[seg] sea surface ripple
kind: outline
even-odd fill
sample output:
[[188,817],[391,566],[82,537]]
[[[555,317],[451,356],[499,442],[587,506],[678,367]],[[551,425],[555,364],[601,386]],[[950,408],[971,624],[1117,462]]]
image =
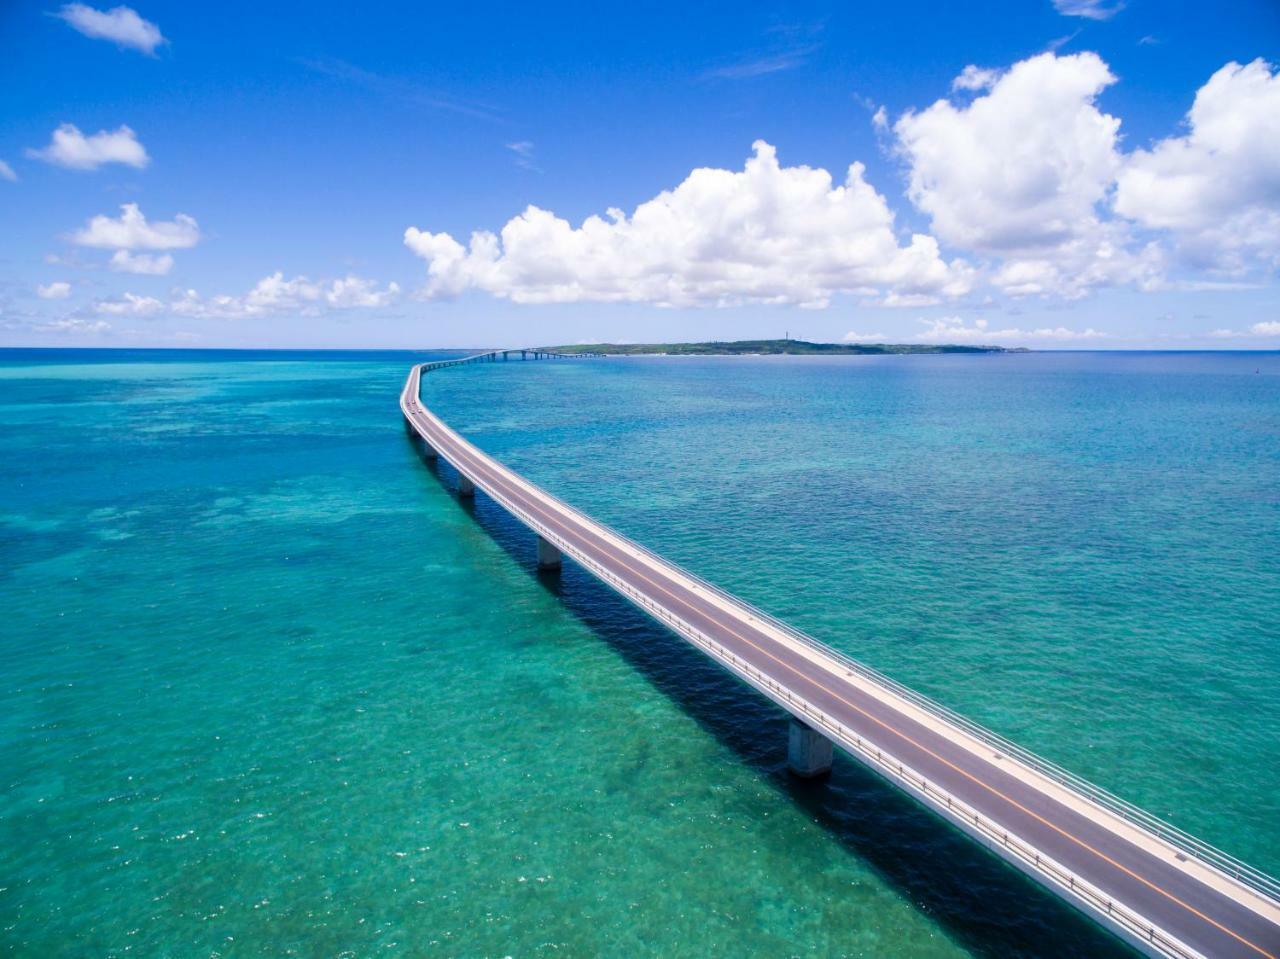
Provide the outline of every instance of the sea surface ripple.
[[[4,351],[0,365],[0,953],[18,956],[1095,956],[1124,953],[1113,940],[845,758],[828,784],[798,783],[785,773],[785,717],[576,569],[538,574],[531,535],[485,498],[460,503],[450,467],[424,464],[405,437],[396,403],[408,365],[440,354]],[[732,592],[1261,868],[1280,873],[1280,354],[1066,354],[839,358],[642,358],[474,365],[428,376],[423,397],[465,436],[554,493]]]

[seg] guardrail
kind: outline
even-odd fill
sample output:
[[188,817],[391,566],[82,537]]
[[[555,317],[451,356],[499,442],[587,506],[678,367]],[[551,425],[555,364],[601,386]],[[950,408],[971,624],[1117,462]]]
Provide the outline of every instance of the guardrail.
[[659,620],[743,677],[790,712],[799,711],[810,724],[820,728],[850,751],[860,754],[889,778],[898,781],[967,828],[978,832],[1053,881],[1142,940],[1179,959],[1201,959],[1200,954],[1149,923],[1064,866],[1008,832],[947,791],[933,784],[912,768],[896,760],[805,701],[793,696],[787,687],[739,657],[578,550],[502,494],[490,490],[491,497],[508,512],[649,615]]
[[[971,806],[935,785],[911,767],[899,762],[808,703],[793,696],[786,687],[651,600],[570,547],[561,548],[645,611],[678,632],[746,678],[790,712],[798,709],[807,722],[822,729],[846,748],[861,755],[890,779],[897,780],[967,828],[972,827],[1029,866],[1046,875],[1071,894],[1123,926],[1140,939],[1162,949],[1166,954],[1184,959],[1198,959],[1200,954],[1109,897],[1103,891],[985,817]],[[536,522],[526,515],[522,516],[524,523]]]
[[[843,667],[1008,757],[1013,758],[1065,789],[1160,838],[1174,848],[1210,866],[1265,897],[1280,901],[1280,880],[1215,847],[1006,738],[818,640],[658,554],[575,507],[538,490],[560,508],[600,528],[630,548],[680,574],[723,601],[750,612],[755,617],[818,654],[833,659]],[[548,532],[542,524],[500,496],[495,496],[507,509],[607,582],[629,597],[635,591]],[[421,373],[466,362],[491,353],[421,364]],[[1152,927],[1143,927],[1147,942],[1164,935]],[[1073,876],[1071,890],[1087,888],[1085,881]],[[1197,955],[1180,944],[1177,955],[1192,956]],[[651,613],[660,607],[648,602],[640,604]],[[1094,889],[1095,896],[1112,908],[1112,903]],[[1055,864],[1060,874],[1071,875],[1067,869]],[[698,645],[715,644],[704,636]],[[670,624],[673,618],[668,615],[657,617]],[[496,463],[506,474],[512,471]],[[828,728],[838,724],[824,722]],[[1035,853],[1039,860],[1050,861]]]

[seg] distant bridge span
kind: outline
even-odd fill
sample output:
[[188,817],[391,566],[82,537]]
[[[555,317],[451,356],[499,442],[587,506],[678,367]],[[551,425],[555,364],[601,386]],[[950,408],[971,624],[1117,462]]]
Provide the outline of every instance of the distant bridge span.
[[1280,882],[1052,764],[804,634],[671,563],[542,490],[462,438],[420,402],[420,379],[423,374],[458,364],[496,361],[509,357],[568,358],[551,350],[497,350],[411,368],[399,402],[407,424],[428,457],[444,456],[459,472],[459,493],[472,496],[477,487],[537,534],[539,566],[556,567],[564,555],[791,714],[789,765],[799,775],[819,775],[830,769],[832,743],[1141,951],[1153,956],[1280,959]]

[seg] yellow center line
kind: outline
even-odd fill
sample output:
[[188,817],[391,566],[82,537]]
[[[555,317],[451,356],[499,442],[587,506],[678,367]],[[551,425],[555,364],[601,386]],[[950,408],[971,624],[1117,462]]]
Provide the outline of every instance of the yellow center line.
[[[1268,959],[1278,958],[1134,871],[1124,866],[1083,840],[1026,807],[1008,795],[937,753],[817,680],[804,674],[795,667],[722,622],[721,627],[739,640],[780,665],[799,678],[823,691],[890,733],[903,740],[1025,814],[1089,852]],[[625,561],[620,565],[688,610],[706,617],[707,615],[688,602]],[[489,472],[493,473],[506,485],[513,485],[464,446],[459,446],[461,452]],[[535,502],[534,510],[545,518],[564,523],[563,519]]]

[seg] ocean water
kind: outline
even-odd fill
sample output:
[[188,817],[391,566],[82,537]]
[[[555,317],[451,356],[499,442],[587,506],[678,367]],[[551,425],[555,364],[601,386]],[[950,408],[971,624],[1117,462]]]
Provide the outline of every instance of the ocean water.
[[[395,402],[408,365],[436,354],[0,351],[0,954],[19,956],[1121,956],[1114,941],[845,758],[825,785],[796,782],[785,773],[785,718],[577,570],[537,574],[532,537],[487,500],[458,501],[450,468],[422,463],[405,436]],[[483,364],[431,375],[423,396],[466,436],[555,493],[748,600],[1266,870],[1280,873],[1280,354],[1073,354],[846,358],[651,358]]]

